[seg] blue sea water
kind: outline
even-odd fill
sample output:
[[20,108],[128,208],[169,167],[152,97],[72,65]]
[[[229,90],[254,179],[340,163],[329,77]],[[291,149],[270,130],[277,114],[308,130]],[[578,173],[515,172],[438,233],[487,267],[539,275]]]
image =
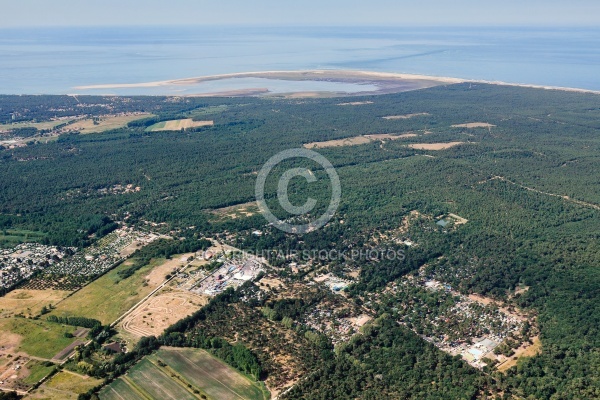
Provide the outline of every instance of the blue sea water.
[[[108,27],[104,28],[64,28],[0,29],[0,94],[38,94],[97,93],[73,88],[82,85],[149,82],[227,73],[270,70],[339,69],[408,73],[600,90],[600,28],[527,29],[523,28],[419,28],[385,27],[336,28],[298,27],[291,28],[257,27]],[[269,85],[273,91],[298,90],[366,90],[358,85],[328,82],[307,82],[283,83]],[[160,87],[148,89],[101,90],[105,93],[132,94],[176,94],[182,90],[188,94],[190,89]],[[200,92],[235,89],[236,84],[229,80],[192,89]],[[240,87],[264,87],[264,82],[237,81]]]

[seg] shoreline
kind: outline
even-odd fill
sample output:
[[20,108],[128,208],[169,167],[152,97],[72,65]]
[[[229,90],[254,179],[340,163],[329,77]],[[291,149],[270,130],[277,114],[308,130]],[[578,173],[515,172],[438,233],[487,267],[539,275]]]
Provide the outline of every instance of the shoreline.
[[[134,83],[119,83],[76,86],[72,89],[79,90],[116,89],[133,88],[151,88],[165,86],[182,86],[198,84],[204,82],[238,78],[259,78],[275,80],[302,81],[321,81],[355,83],[370,83],[381,88],[375,92],[371,91],[347,93],[354,96],[365,94],[389,93],[389,88],[399,83],[410,83],[420,88],[424,88],[446,84],[474,83],[531,88],[536,89],[553,90],[582,93],[600,94],[599,90],[584,89],[546,85],[527,84],[496,81],[456,78],[414,74],[350,70],[308,70],[280,71],[273,70],[269,71],[263,71],[232,73],[169,80]],[[187,94],[187,96],[210,96],[210,93]]]

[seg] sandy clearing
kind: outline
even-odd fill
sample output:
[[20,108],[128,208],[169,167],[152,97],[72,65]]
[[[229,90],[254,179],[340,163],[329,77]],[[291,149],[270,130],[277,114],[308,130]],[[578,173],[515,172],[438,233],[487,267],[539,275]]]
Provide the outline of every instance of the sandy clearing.
[[355,317],[349,318],[349,321],[358,327],[361,327],[371,320],[373,318],[367,315],[363,314],[362,315]]
[[501,372],[504,372],[512,367],[517,365],[518,359],[522,357],[532,357],[536,355],[541,353],[542,349],[541,342],[538,335],[532,338],[532,344],[525,343],[515,350],[515,354],[501,364],[498,365],[497,370]]
[[140,241],[135,241],[129,245],[121,250],[119,254],[120,254],[121,257],[128,257],[138,250],[145,246],[147,243]]
[[217,209],[214,209],[207,211],[211,214],[221,219],[231,219],[244,218],[252,216],[259,212],[259,208],[257,202],[253,200],[253,202],[238,204]]
[[425,113],[419,113],[400,115],[386,116],[382,117],[383,119],[390,120],[403,120],[412,118],[420,116],[427,116],[431,114],[427,113],[423,112]]
[[208,121],[195,121],[190,118],[187,119],[171,120],[158,123],[148,128],[147,131],[178,131],[184,129],[199,127],[208,126],[213,126],[214,122],[212,120]]
[[181,319],[193,313],[209,302],[209,297],[200,295],[186,291],[177,291],[173,292],[162,292],[149,298],[124,319],[121,325],[122,329],[137,337],[148,336],[159,336],[165,329]]
[[15,354],[16,350],[20,345],[22,341],[23,337],[21,335],[6,331],[2,331],[2,333],[0,336],[0,351],[7,354]]
[[152,287],[157,287],[162,284],[165,280],[165,276],[170,273],[174,270],[180,268],[188,263],[187,258],[194,256],[194,253],[187,253],[175,257],[152,269],[146,277],[146,282]]
[[455,214],[451,213],[450,213],[447,215],[455,220],[455,225],[462,225],[467,223],[468,221],[468,220]]
[[125,127],[129,122],[151,116],[153,114],[147,113],[139,113],[141,114],[127,115],[111,115],[101,116],[95,125],[93,119],[83,119],[66,126],[61,130],[66,131],[78,131],[83,134],[98,133],[113,129]]
[[371,141],[370,139],[364,136],[357,136],[355,137],[347,138],[327,141],[319,142],[315,142],[304,144],[303,147],[308,148],[323,148],[334,147],[351,146],[370,143]]
[[355,106],[362,105],[373,104],[373,102],[371,101],[359,101],[355,102],[348,102],[336,104],[339,106]]
[[464,142],[450,142],[446,143],[430,143],[414,144],[410,144],[407,146],[414,149],[423,150],[431,150],[435,151],[439,150],[443,150],[459,145],[464,144]]
[[414,133],[408,133],[399,135],[385,134],[377,134],[363,135],[366,137],[376,140],[393,140],[405,138],[417,137],[418,135]]
[[489,128],[497,126],[492,124],[479,122],[475,122],[473,123],[469,123],[452,125],[452,127],[463,128]]
[[7,293],[4,297],[0,297],[0,317],[6,317],[12,315],[21,313],[35,315],[39,313],[44,305],[55,304],[64,299],[71,292],[47,289],[48,290],[37,290],[17,289]]
[[338,147],[351,146],[371,143],[372,141],[393,140],[419,136],[417,134],[411,133],[397,135],[393,134],[371,134],[341,139],[318,142],[313,142],[302,145],[306,148],[321,148]]

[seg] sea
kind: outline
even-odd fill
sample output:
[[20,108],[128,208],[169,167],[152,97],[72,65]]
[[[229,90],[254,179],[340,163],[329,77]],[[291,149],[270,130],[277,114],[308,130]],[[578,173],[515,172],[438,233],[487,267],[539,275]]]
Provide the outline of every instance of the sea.
[[243,78],[206,82],[192,87],[170,86],[142,88],[96,89],[76,89],[77,86],[124,83],[137,83],[241,72],[327,69],[406,73],[491,81],[600,90],[600,28],[524,28],[512,27],[468,28],[360,27],[339,27],[157,26],[153,27],[34,28],[0,29],[0,94],[186,94],[266,87],[273,92],[325,90],[355,92],[373,89],[367,85],[336,82],[295,82],[253,78]]

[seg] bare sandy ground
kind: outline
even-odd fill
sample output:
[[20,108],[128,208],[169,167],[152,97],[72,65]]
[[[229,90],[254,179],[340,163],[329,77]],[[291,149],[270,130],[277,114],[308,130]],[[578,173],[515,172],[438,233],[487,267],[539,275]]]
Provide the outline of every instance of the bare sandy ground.
[[410,144],[407,146],[414,149],[423,150],[434,150],[434,151],[447,149],[464,143],[465,142],[450,142],[446,143],[428,143],[414,144]]
[[479,122],[475,122],[473,123],[469,123],[452,125],[452,127],[472,128],[489,128],[497,126],[492,124]]
[[237,73],[214,75],[181,79],[149,82],[116,84],[107,84],[78,86],[73,88],[78,90],[101,89],[130,88],[157,87],[171,85],[188,85],[197,84],[203,82],[235,78],[261,78],[298,81],[301,80],[319,80],[342,81],[348,80],[379,81],[393,80],[404,81],[428,81],[434,83],[461,83],[466,81],[461,79],[444,77],[436,77],[423,75],[390,73],[362,71],[311,70],[306,71],[262,71]]
[[365,137],[370,138],[376,140],[395,140],[405,138],[417,137],[418,135],[414,133],[407,133],[405,134],[396,135],[388,134],[374,134],[364,135]]
[[191,314],[199,309],[208,302],[208,296],[202,296],[186,291],[175,291],[171,292],[162,292],[148,299],[133,312],[125,318],[121,325],[124,330],[137,337],[154,335],[158,336],[168,327],[183,318]]
[[373,104],[373,102],[371,101],[359,101],[355,102],[348,102],[336,104],[339,106],[355,106],[362,105]]
[[514,86],[541,89],[600,94],[600,91],[577,88],[513,83],[498,81],[472,80],[447,77],[429,76],[428,75],[346,70],[300,70],[296,71],[260,71],[213,75],[173,80],[133,83],[122,83],[78,86],[73,88],[77,90],[102,89],[155,87],[174,85],[190,85],[208,81],[212,81],[233,78],[261,78],[285,80],[325,80],[335,82],[359,82],[377,84],[377,82],[411,82],[419,84],[424,88],[444,84],[451,84],[468,82],[473,83],[480,83],[509,86]]
[[207,121],[195,121],[190,118],[186,119],[183,119],[166,121],[164,127],[153,128],[152,131],[170,131],[168,130],[177,131],[183,129],[198,127],[209,126],[213,126],[214,124],[213,120]]
[[426,116],[431,114],[424,112],[422,113],[418,113],[402,115],[386,116],[381,118],[388,120],[399,120],[408,119],[420,116]]
[[375,141],[394,140],[419,136],[413,133],[407,133],[405,134],[396,135],[390,134],[372,134],[353,137],[341,139],[318,142],[313,142],[302,145],[305,148],[323,148],[336,147],[351,146],[365,144]]
[[26,315],[35,315],[40,312],[41,308],[50,304],[55,304],[62,300],[71,292],[67,291],[60,291],[48,289],[46,290],[39,290],[17,289],[10,292],[3,297],[0,297],[0,317],[5,317],[20,313],[24,313]]

